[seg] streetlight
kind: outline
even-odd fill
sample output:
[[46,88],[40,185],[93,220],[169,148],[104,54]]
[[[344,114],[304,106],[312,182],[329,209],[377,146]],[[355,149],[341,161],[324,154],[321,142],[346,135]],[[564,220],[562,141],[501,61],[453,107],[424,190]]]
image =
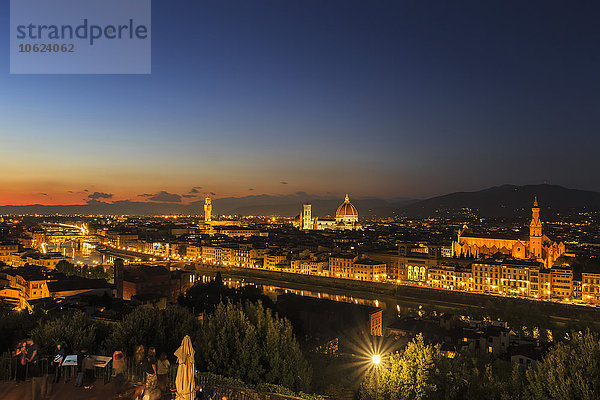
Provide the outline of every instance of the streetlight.
[[379,366],[381,362],[381,355],[379,354],[373,354],[371,358],[372,363],[375,369],[376,380],[375,383],[375,400],[377,400],[378,396],[378,374]]

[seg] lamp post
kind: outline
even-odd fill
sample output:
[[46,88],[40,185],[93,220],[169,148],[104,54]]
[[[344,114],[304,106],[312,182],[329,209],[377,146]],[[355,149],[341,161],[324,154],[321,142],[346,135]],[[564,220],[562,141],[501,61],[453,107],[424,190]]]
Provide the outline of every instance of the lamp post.
[[371,360],[373,365],[375,369],[376,378],[375,387],[375,400],[377,400],[378,396],[378,372],[379,366],[381,362],[381,355],[379,354],[373,354]]

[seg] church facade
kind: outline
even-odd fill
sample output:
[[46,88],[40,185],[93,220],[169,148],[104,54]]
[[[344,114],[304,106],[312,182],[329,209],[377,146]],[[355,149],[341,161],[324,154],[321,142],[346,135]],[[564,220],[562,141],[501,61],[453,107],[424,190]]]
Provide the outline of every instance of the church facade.
[[472,232],[465,224],[458,232],[457,241],[453,242],[452,249],[454,257],[490,257],[500,253],[518,259],[533,259],[544,263],[547,268],[551,268],[555,260],[565,253],[565,245],[551,240],[548,236],[544,235],[542,231],[542,224],[539,214],[540,209],[536,197],[532,209],[532,216],[529,228],[529,235],[516,235],[514,236],[479,233]]

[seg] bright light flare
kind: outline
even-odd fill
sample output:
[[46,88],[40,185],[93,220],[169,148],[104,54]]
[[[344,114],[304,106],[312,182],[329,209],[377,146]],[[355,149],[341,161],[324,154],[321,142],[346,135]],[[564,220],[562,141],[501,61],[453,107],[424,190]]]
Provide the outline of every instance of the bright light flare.
[[381,362],[381,355],[377,354],[373,354],[371,360],[374,365],[379,365]]

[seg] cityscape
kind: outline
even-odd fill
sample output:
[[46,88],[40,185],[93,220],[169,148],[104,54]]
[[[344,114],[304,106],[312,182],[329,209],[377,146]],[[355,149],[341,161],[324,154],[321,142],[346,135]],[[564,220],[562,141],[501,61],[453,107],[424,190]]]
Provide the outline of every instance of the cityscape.
[[486,3],[266,1],[200,2],[13,0],[2,9],[10,39],[0,43],[6,71],[0,78],[0,400],[120,399],[145,400],[468,400],[592,400],[600,398],[600,171],[597,153],[599,143],[600,59],[591,52],[600,37],[597,25],[598,5],[567,2]]

